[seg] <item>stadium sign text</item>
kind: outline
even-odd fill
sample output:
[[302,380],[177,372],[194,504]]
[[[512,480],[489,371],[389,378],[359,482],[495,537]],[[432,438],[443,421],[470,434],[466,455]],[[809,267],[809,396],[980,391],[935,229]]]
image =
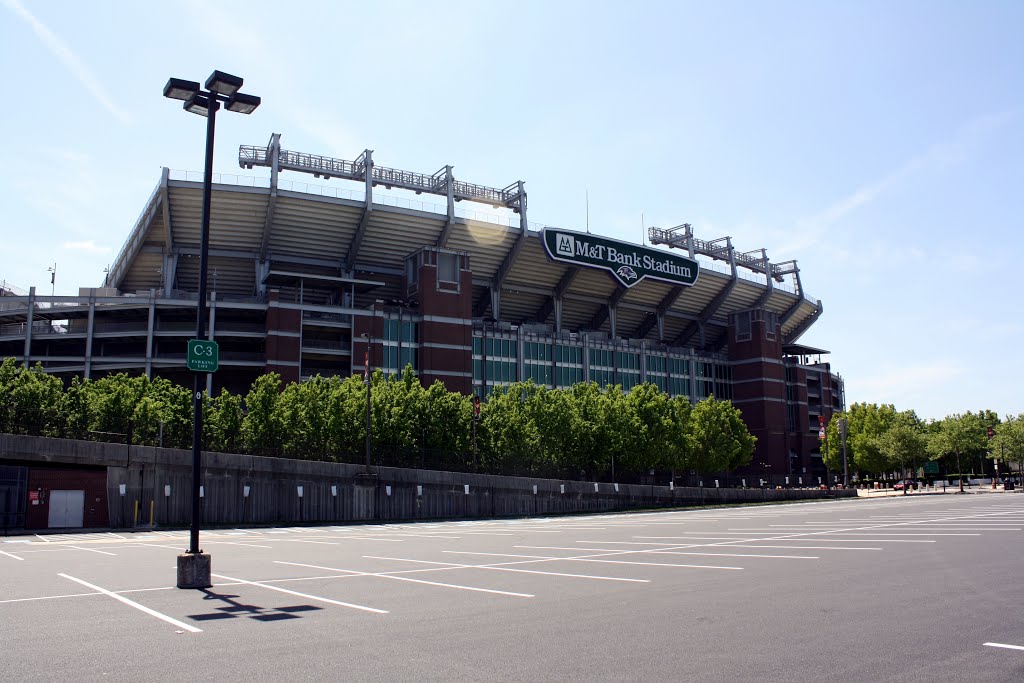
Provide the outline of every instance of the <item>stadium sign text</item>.
[[542,239],[547,254],[552,260],[608,270],[620,284],[628,288],[647,278],[668,282],[677,285],[691,286],[696,282],[700,266],[695,260],[658,250],[593,235],[550,228],[542,230]]

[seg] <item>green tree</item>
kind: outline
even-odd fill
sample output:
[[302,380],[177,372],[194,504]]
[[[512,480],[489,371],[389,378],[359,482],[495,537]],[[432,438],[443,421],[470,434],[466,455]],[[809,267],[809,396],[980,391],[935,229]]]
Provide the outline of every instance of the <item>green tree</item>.
[[956,461],[960,490],[963,490],[962,466],[967,458],[976,453],[985,450],[987,443],[985,428],[982,418],[978,415],[968,412],[968,413],[949,416],[942,420],[939,429],[932,434],[928,440],[928,450],[934,460],[946,456],[952,456]]
[[277,373],[268,373],[257,378],[245,398],[247,411],[242,428],[243,442],[249,452],[262,455],[274,455],[279,453],[282,446],[285,426],[281,421],[281,413],[276,409],[281,390],[281,379]]
[[[850,408],[848,415],[848,434],[847,439],[848,461],[852,462],[856,470],[863,473],[879,474],[893,469],[893,464],[882,449],[884,435],[898,420],[895,406],[861,403],[855,403]],[[833,439],[830,432],[830,452]],[[830,462],[835,462],[834,456]]]
[[905,423],[899,423],[892,426],[881,436],[880,443],[881,450],[890,463],[897,465],[900,469],[902,474],[906,476],[908,468],[913,468],[917,463],[927,459],[927,440],[918,427]]
[[244,415],[241,396],[233,394],[222,388],[220,395],[209,401],[211,407],[209,421],[204,416],[204,430],[206,447],[212,451],[225,452],[236,452],[242,449],[242,431],[244,419]]
[[691,433],[694,469],[700,472],[730,471],[750,463],[756,444],[756,437],[750,434],[739,410],[727,401],[718,401],[712,395],[695,405],[691,415]]
[[1007,415],[1005,421],[995,427],[996,436],[992,441],[992,457],[996,457],[1007,463],[1012,462],[1018,463],[1018,472],[1024,472],[1024,414],[1016,416]]
[[482,466],[487,472],[526,475],[532,472],[535,455],[541,448],[541,436],[536,424],[529,416],[523,398],[523,384],[517,383],[507,387],[499,386],[494,387],[487,401],[482,406],[478,436]]
[[573,385],[570,389],[562,390],[568,405],[567,423],[565,429],[567,436],[567,444],[562,460],[562,469],[565,475],[574,475],[581,471],[590,473],[593,478],[612,477],[612,449],[607,434],[608,429],[605,420],[605,396],[595,382],[584,382]]
[[17,433],[50,436],[60,435],[63,423],[60,407],[63,387],[59,379],[46,373],[40,364],[30,369],[19,368],[6,364],[0,371],[0,385],[6,385],[0,391],[8,409],[8,430]]

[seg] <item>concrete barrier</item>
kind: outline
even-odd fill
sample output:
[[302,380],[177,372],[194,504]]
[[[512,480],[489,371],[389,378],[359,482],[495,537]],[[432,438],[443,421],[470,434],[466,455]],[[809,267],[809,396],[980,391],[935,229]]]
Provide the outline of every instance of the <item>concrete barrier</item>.
[[[361,465],[206,452],[203,457],[202,486],[203,526],[359,521],[504,517],[625,510],[643,508],[799,500],[857,496],[855,490],[698,488],[576,481],[395,468],[373,467],[370,476]],[[191,451],[14,435],[0,435],[0,461],[32,466],[106,467],[110,527],[141,525],[188,527],[191,514]]]

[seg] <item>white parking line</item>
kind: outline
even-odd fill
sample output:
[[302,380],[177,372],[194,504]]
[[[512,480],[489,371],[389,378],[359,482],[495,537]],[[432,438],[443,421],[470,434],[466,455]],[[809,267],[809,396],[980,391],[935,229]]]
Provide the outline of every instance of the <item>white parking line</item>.
[[24,561],[24,558],[20,557],[4,551],[0,550],[0,554],[10,557],[16,560],[23,561]]
[[1024,650],[1024,646],[1015,645],[998,643],[989,642],[984,644],[985,646],[1016,650]]
[[67,547],[79,550],[97,553],[112,556],[116,556],[116,554],[106,551],[72,545],[67,546]]
[[503,553],[492,553],[480,552],[460,551],[453,554],[461,554],[490,556],[523,558],[548,561],[573,561],[616,564],[681,568],[713,569],[724,570],[742,570],[742,567],[703,565],[677,564],[633,561],[608,560],[589,557],[558,557],[538,556]]
[[64,578],[71,580],[115,599],[123,603],[175,626],[194,633],[202,632],[202,630],[144,606],[140,604],[113,592],[82,580],[60,572],[58,575]]
[[[953,536],[959,537],[968,536],[980,536],[980,533],[955,533],[907,532],[891,532],[886,529],[875,529],[877,530],[863,532],[857,531],[850,531],[840,530],[836,532],[839,535],[855,536],[876,534],[882,536],[898,537],[909,536],[927,536],[931,537],[938,536],[946,537]],[[904,539],[896,539],[901,541]]]
[[[576,578],[611,581],[642,583],[651,583],[646,579],[639,579],[578,574],[521,569],[504,566],[508,564],[519,564],[523,562],[487,564],[489,565],[472,565],[457,563],[450,563],[400,558],[393,558],[369,556],[363,556],[368,559],[378,559],[411,562],[420,564],[441,565],[445,568],[452,569],[468,568],[552,576],[568,578]],[[459,551],[443,551],[454,554],[466,554]]]
[[401,576],[355,571],[307,564],[279,561],[274,563],[313,568],[359,576],[369,576],[428,585],[471,591],[519,597],[531,598],[536,596],[529,594],[505,591],[430,581]]
[[[777,549],[804,549],[827,550],[850,550],[855,551],[860,550],[879,551],[884,549],[879,547],[855,547],[833,546],[798,546],[776,545],[745,545],[734,545],[729,547],[742,548]],[[812,539],[816,541],[826,539]]]
[[306,543],[313,544],[328,545],[332,545],[336,546],[341,544],[339,542],[329,541],[320,541],[304,539],[289,539],[290,542]]
[[248,585],[258,586],[267,589],[310,599],[336,605],[379,614],[388,614],[388,611],[360,605],[338,601],[318,596],[293,591],[264,583],[235,578],[224,575],[216,574],[212,574],[212,576]]
[[162,545],[149,543],[138,543],[137,545],[141,546],[158,548],[175,550],[181,552],[185,552],[182,548],[175,546]]
[[362,540],[386,542],[402,543],[406,540],[399,538],[385,538],[373,536],[359,535],[347,535],[345,536],[330,536],[324,538],[330,538],[352,540]]
[[[715,553],[707,552],[645,549],[633,551],[637,553],[654,554],[683,555],[762,558],[781,559],[820,559],[820,557],[812,556],[751,554],[729,553]],[[564,547],[517,545],[516,548],[529,549],[571,550],[604,553],[610,549],[604,548]],[[665,548],[680,547],[663,544],[651,544]],[[614,542],[602,542],[606,543],[616,543]],[[747,547],[745,546],[733,546],[737,547]]]
[[772,540],[782,541],[791,540],[795,542],[804,541],[835,543],[848,543],[852,542],[871,543],[938,543],[934,540],[891,538],[869,538],[865,539],[859,538],[840,539],[832,538],[821,538],[812,534],[806,535],[801,534],[794,538],[788,536],[780,537],[749,539],[753,541]]
[[253,543],[246,543],[226,541],[211,540],[207,539],[204,543],[209,544],[230,545],[255,548],[272,549],[274,548],[272,546],[260,545]]
[[90,593],[70,594],[47,596],[45,596],[0,600],[0,604],[24,602],[29,602],[45,600],[69,598],[93,596],[102,595],[102,593],[96,592],[92,592]]

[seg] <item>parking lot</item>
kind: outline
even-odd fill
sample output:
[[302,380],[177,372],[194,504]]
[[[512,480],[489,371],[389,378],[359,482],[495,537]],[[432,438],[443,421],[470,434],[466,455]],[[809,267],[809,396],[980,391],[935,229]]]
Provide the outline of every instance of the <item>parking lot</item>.
[[223,679],[486,680],[614,680],[652,678],[686,680],[950,679],[1019,680],[1024,672],[1024,626],[1019,615],[1016,581],[1024,558],[1024,495],[1002,494],[851,500],[751,507],[512,520],[203,531],[202,548],[212,555],[214,587],[203,591],[175,589],[176,554],[188,546],[188,530],[13,537],[0,540],[0,677],[6,680],[180,679],[216,676]]

